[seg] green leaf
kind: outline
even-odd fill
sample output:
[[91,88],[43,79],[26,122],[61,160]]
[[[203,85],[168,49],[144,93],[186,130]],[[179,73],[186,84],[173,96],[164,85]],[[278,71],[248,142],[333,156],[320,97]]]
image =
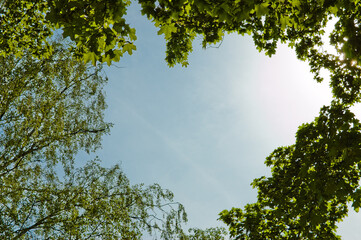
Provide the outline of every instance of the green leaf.
[[136,46],[130,43],[128,44],[126,44],[123,46],[123,50],[128,52],[129,55],[131,55],[133,50],[136,50]]
[[329,7],[329,11],[333,14],[336,15],[338,11],[338,7],[336,6],[333,6]]
[[262,4],[257,4],[255,7],[255,9],[257,17],[260,17],[269,13],[269,7],[268,9],[269,3],[260,3]]

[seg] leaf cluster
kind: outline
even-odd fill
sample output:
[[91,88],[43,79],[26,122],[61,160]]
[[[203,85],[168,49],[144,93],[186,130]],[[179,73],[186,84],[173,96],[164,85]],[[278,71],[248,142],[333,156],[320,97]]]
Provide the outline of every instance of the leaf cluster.
[[[196,35],[203,36],[202,47],[222,41],[224,33],[235,32],[242,35],[247,34],[251,35],[258,50],[265,51],[265,55],[272,56],[276,51],[278,42],[285,43],[295,49],[298,59],[308,61],[316,81],[322,81],[320,74],[321,69],[327,69],[331,74],[331,85],[334,96],[347,104],[352,104],[360,100],[360,56],[361,46],[359,42],[361,11],[359,1],[343,1],[339,0],[331,1],[320,0],[316,1],[296,0],[275,1],[265,0],[238,0],[214,1],[204,0],[200,1],[182,0],[169,1],[165,0],[138,0],[142,7],[142,13],[152,20],[159,29],[159,34],[163,34],[167,42],[166,60],[170,66],[180,63],[186,67],[188,55],[192,50],[192,42]],[[336,49],[337,54],[325,51],[323,37],[327,24],[332,18],[336,21],[334,28],[329,37],[329,43]]]
[[91,61],[94,65],[98,62],[107,62],[109,66],[112,61],[119,61],[123,54],[127,53],[132,54],[132,51],[136,49],[134,42],[136,40],[135,29],[131,28],[125,21],[126,10],[131,1],[123,0],[109,1],[93,0],[89,1],[61,0],[49,1],[45,0],[33,1],[26,0],[16,1],[3,0],[0,4],[0,21],[2,25],[0,32],[0,55],[14,54],[17,56],[22,56],[25,49],[38,58],[45,58],[51,55],[52,51],[50,40],[55,30],[62,33],[63,38],[69,37],[72,43],[70,47],[72,53],[79,58],[87,62]]
[[358,212],[360,205],[361,156],[361,126],[359,120],[355,118],[354,114],[341,104],[333,102],[331,106],[322,108],[320,114],[313,122],[300,126],[296,136],[296,143],[291,146],[278,148],[267,158],[265,164],[272,168],[272,176],[255,179],[252,185],[258,189],[258,199],[257,203],[246,205],[244,211],[235,208],[229,211],[225,210],[220,215],[220,219],[230,226],[231,235],[238,239],[339,239],[335,232],[337,228],[336,224],[347,216],[349,203]]
[[[1,231],[0,236],[5,239],[95,239],[99,238],[106,239],[140,239],[145,229],[151,234],[158,230],[163,239],[171,239],[182,230],[179,225],[186,217],[183,205],[173,202],[173,195],[170,191],[161,189],[157,184],[147,187],[140,185],[131,186],[127,178],[117,165],[109,169],[101,167],[98,160],[89,161],[83,168],[73,169],[66,173],[62,181],[57,178],[46,178],[44,174],[31,172],[32,177],[27,177],[20,183],[8,181],[2,184],[1,206],[2,214],[0,227]],[[157,216],[156,211],[162,212]]]
[[103,87],[107,80],[102,74],[101,67],[92,67],[74,59],[64,45],[55,42],[52,47],[55,51],[46,59],[35,59],[30,51],[26,51],[22,57],[11,55],[0,58],[0,103],[0,160],[1,177],[19,167],[30,163],[46,161],[51,167],[60,162],[72,162],[73,156],[81,149],[88,152],[93,151],[100,147],[101,135],[109,131],[110,124],[104,122],[103,118],[105,106]]

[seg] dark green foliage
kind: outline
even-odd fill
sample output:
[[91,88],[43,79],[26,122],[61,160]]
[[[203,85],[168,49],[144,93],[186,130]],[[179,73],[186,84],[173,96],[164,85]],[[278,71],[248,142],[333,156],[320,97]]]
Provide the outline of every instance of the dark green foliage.
[[[170,1],[160,1],[138,0],[143,8],[142,13],[148,16],[160,29],[159,34],[163,34],[167,42],[167,62],[172,66],[177,63],[187,65],[187,56],[192,49],[191,42],[197,34],[203,35],[203,47],[221,41],[224,33],[236,32],[243,35],[248,34],[252,35],[256,48],[261,51],[265,51],[266,55],[272,56],[276,51],[278,42],[286,43],[294,48],[299,59],[308,61],[317,81],[323,80],[318,73],[323,67],[331,72],[331,84],[334,96],[346,103],[351,104],[360,99],[360,69],[358,65],[361,59],[361,45],[359,40],[361,8],[358,1],[308,1],[296,0],[276,1],[266,0],[262,1],[246,0],[233,1],[229,0],[223,1],[186,1],[182,0]],[[334,18],[337,22],[330,36],[330,43],[337,51],[337,56],[326,51],[322,39],[327,23]]]
[[29,49],[34,56],[41,58],[45,58],[51,55],[52,50],[49,42],[54,30],[61,30],[64,38],[69,37],[72,42],[71,51],[78,57],[82,58],[86,62],[91,61],[94,65],[97,62],[106,62],[110,65],[112,61],[119,61],[120,57],[126,52],[131,54],[135,47],[133,43],[135,39],[135,30],[128,25],[125,20],[126,9],[130,2],[125,0],[106,1],[98,0],[84,1],[62,0],[49,1],[45,0],[32,1],[28,0],[18,0],[14,1],[6,0],[0,1],[0,21],[2,26],[0,32],[0,55],[14,54],[17,56],[22,56],[24,50]]
[[276,149],[266,160],[266,165],[272,168],[272,177],[267,178],[263,177],[255,180],[252,185],[258,189],[258,203],[246,205],[244,211],[237,209],[222,212],[220,218],[230,226],[231,234],[240,239],[337,239],[335,232],[337,222],[341,221],[348,213],[348,203],[352,203],[353,208],[358,212],[360,205],[359,183],[361,178],[361,124],[347,108],[340,104],[333,102],[331,106],[322,108],[319,116],[311,123],[302,125],[297,132],[295,145]]

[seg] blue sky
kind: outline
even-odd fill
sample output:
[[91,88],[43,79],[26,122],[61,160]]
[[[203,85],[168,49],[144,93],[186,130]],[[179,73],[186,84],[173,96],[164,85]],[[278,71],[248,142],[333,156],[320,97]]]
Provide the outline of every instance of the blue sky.
[[[291,49],[281,45],[275,57],[269,58],[258,52],[253,45],[251,38],[228,34],[219,48],[202,49],[199,40],[194,43],[194,50],[189,59],[190,65],[186,69],[179,66],[170,69],[164,60],[165,56],[165,42],[151,23],[141,16],[135,7],[129,11],[129,23],[137,29],[137,50],[132,56],[123,58],[116,65],[105,69],[110,81],[106,87],[108,108],[106,112],[106,119],[114,124],[110,135],[103,139],[103,149],[97,153],[107,166],[121,162],[122,167],[132,183],[158,184],[173,191],[176,200],[184,204],[189,218],[188,227],[198,227],[203,228],[222,225],[217,220],[219,211],[233,207],[242,207],[248,203],[256,201],[256,191],[249,186],[253,179],[271,173],[264,165],[265,159],[276,147],[294,144],[294,136],[299,125],[313,120],[318,113],[321,106],[329,104],[331,96],[327,83],[319,84],[313,80],[307,64],[297,60]],[[361,222],[360,213],[347,220],[341,226],[340,233],[346,240],[356,239],[361,233],[359,226]]]

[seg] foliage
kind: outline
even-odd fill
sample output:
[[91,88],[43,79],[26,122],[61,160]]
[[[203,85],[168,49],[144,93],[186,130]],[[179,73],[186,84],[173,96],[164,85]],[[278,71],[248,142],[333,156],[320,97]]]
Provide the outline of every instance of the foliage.
[[[191,43],[195,35],[203,35],[203,47],[221,41],[224,33],[233,32],[252,35],[256,48],[270,56],[275,54],[278,42],[286,43],[295,50],[298,58],[308,62],[316,80],[321,82],[320,72],[323,68],[330,72],[331,86],[334,97],[333,103],[328,107],[321,108],[320,116],[311,123],[302,125],[297,132],[295,145],[276,149],[266,161],[266,165],[272,167],[272,176],[268,178],[263,177],[255,180],[252,185],[258,189],[258,199],[256,203],[247,205],[244,210],[234,208],[229,211],[223,211],[219,218],[228,225],[232,236],[238,239],[314,239],[318,238],[337,239],[335,232],[337,223],[347,215],[347,203],[351,203],[355,210],[359,209],[361,200],[360,189],[360,124],[347,107],[360,101],[361,83],[360,61],[361,57],[360,33],[361,6],[359,1],[307,1],[297,0],[275,1],[266,0],[258,1],[249,0],[231,1],[156,1],[140,0],[144,14],[154,21],[167,41],[167,61],[172,65],[179,63],[186,65],[188,53],[192,50]],[[332,18],[336,22],[329,37],[329,42],[336,54],[326,50],[324,40],[325,28]]]
[[[358,0],[348,1],[309,1],[295,0],[277,1],[265,0],[259,1],[249,0],[195,1],[177,0],[173,1],[163,0],[139,0],[142,14],[152,20],[159,29],[158,34],[163,34],[167,42],[166,60],[170,66],[180,63],[186,67],[188,55],[192,50],[192,42],[198,34],[203,36],[203,47],[221,41],[225,32],[229,33],[233,32],[252,35],[255,45],[259,51],[264,50],[269,57],[276,52],[278,42],[286,43],[295,48],[298,57],[309,62],[317,80],[322,81],[319,72],[323,67],[331,72],[331,83],[334,95],[346,103],[353,103],[360,99],[360,70],[358,66],[361,56],[361,46],[358,41],[360,28],[360,5]],[[17,1],[3,0],[0,3],[0,19],[2,26],[0,30],[0,55],[14,54],[20,57],[26,48],[34,55],[40,57],[48,57],[52,50],[49,40],[55,30],[61,30],[63,37],[69,37],[72,43],[72,51],[75,55],[93,63],[118,61],[125,52],[130,54],[136,49],[134,43],[136,39],[135,31],[126,21],[126,11],[130,4],[128,0],[103,1],[99,0],[82,1],[74,0],[37,1],[21,0]],[[337,21],[330,36],[330,43],[337,51],[337,55],[324,51],[322,39],[326,25],[332,18]]]
[[22,1],[0,0],[0,20],[1,24],[0,35],[0,56],[4,57],[8,54],[12,55],[21,56],[23,51],[26,49],[35,55],[46,57],[49,56],[52,47],[46,41],[48,37],[52,35],[51,28],[47,25],[50,24],[46,20],[43,13],[47,8],[47,1]]
[[96,159],[87,163],[84,167],[66,172],[62,182],[58,177],[50,177],[42,168],[28,169],[31,175],[18,179],[17,170],[1,184],[2,197],[0,199],[0,206],[2,214],[0,220],[0,236],[4,239],[100,239],[140,239],[144,230],[150,233],[159,232],[161,239],[174,239],[181,231],[180,223],[186,220],[186,215],[182,205],[173,201],[173,195],[170,191],[161,189],[159,185],[155,184],[147,187],[140,185],[131,186],[127,178],[117,165],[108,169],[101,167]]
[[[320,70],[324,68],[331,72],[331,85],[334,96],[348,104],[352,104],[360,99],[361,74],[359,65],[361,58],[361,46],[359,41],[360,33],[361,6],[358,0],[348,1],[337,0],[333,1],[310,1],[296,0],[276,1],[266,0],[256,1],[252,0],[192,1],[179,0],[173,1],[138,0],[142,7],[142,12],[159,27],[159,34],[163,34],[167,42],[167,62],[172,66],[177,63],[187,65],[187,57],[192,48],[192,41],[196,35],[203,35],[203,47],[221,41],[225,32],[229,33],[248,34],[252,35],[256,48],[270,56],[275,54],[278,42],[286,43],[294,48],[299,59],[308,61],[317,81],[321,81]],[[327,52],[322,38],[325,33],[325,27],[332,18],[336,23],[330,36],[330,44],[336,49],[337,54]]]
[[229,225],[231,235],[238,239],[340,239],[335,233],[337,223],[347,216],[348,204],[352,203],[353,208],[358,211],[361,205],[360,183],[361,177],[361,130],[361,124],[347,108],[341,104],[333,102],[331,106],[322,108],[320,114],[314,122],[302,125],[296,135],[296,143],[291,146],[278,148],[267,158],[266,165],[272,168],[272,176],[267,178],[263,177],[254,180],[252,185],[258,189],[258,199],[257,203],[246,205],[244,211],[235,208],[229,211],[225,210],[220,215],[220,219]]
[[[109,169],[101,167],[97,161],[88,162],[83,168],[75,169],[73,165],[75,155],[80,150],[93,151],[100,147],[101,136],[109,130],[110,124],[104,122],[103,117],[105,106],[103,88],[106,80],[101,73],[101,67],[90,66],[75,59],[64,43],[55,42],[51,45],[54,50],[47,59],[35,59],[30,51],[19,57],[12,55],[1,57],[0,118],[0,148],[1,152],[0,179],[0,235],[2,239],[46,239],[50,238],[75,239],[95,238],[118,239],[139,239],[145,230],[152,234],[157,231],[163,239],[170,239],[183,233],[180,224],[187,219],[182,205],[173,201],[173,195],[170,191],[161,189],[157,184],[147,187],[140,185],[131,186],[123,172],[116,166]],[[64,173],[59,175],[61,168]]]
[[[358,210],[361,204],[360,177],[360,124],[348,108],[352,105],[361,101],[361,55],[360,32],[361,6],[359,0],[344,1],[338,0],[319,0],[315,1],[295,0],[274,1],[268,0],[196,0],[139,0],[142,14],[147,16],[159,29],[158,34],[163,34],[167,43],[166,60],[170,66],[180,63],[186,67],[188,55],[192,50],[192,42],[198,34],[203,36],[203,47],[220,42],[226,33],[250,34],[257,49],[271,56],[276,52],[277,44],[284,43],[295,49],[298,58],[308,62],[316,80],[321,82],[320,70],[325,69],[330,72],[330,85],[335,98],[330,106],[322,108],[319,116],[311,123],[302,125],[297,132],[295,145],[276,149],[266,160],[266,164],[272,168],[272,177],[256,179],[252,184],[259,190],[257,203],[246,205],[244,210],[236,208],[221,213],[220,219],[228,225],[232,236],[239,239],[289,239],[338,238],[335,233],[337,223],[346,216],[348,209],[347,204],[351,202],[354,209]],[[116,62],[127,51],[130,55],[134,49],[135,31],[125,22],[126,10],[131,2],[125,0],[105,1],[98,0],[82,1],[75,0],[35,1],[21,0],[17,1],[1,0],[0,5],[0,20],[2,24],[0,31],[0,60],[13,64],[2,68],[3,84],[1,88],[0,131],[1,163],[1,174],[10,178],[22,171],[24,177],[42,164],[45,158],[48,165],[53,166],[59,161],[66,162],[81,148],[92,149],[98,145],[101,132],[109,126],[94,117],[90,127],[84,127],[85,118],[74,116],[78,111],[65,111],[67,104],[55,101],[60,92],[69,85],[55,85],[49,80],[42,82],[34,80],[48,75],[37,70],[47,66],[47,62],[40,59],[56,57],[59,53],[50,42],[53,31],[58,29],[71,40],[69,56],[83,57],[86,62]],[[328,41],[337,53],[326,50],[324,39],[326,26],[332,20],[336,21]],[[188,237],[206,236],[214,230],[194,230]],[[15,76],[25,74],[27,80],[7,81],[6,75]],[[56,90],[53,95],[45,100],[44,89]],[[17,64],[30,61],[27,67],[16,68]],[[41,102],[32,104],[35,94]],[[65,172],[69,175],[73,169],[69,166]],[[57,65],[63,61],[56,58]],[[25,56],[36,56],[39,60]],[[97,106],[103,106],[100,100]],[[51,111],[46,111],[49,104]],[[79,108],[81,115],[84,108]],[[22,127],[14,127],[15,123]],[[214,231],[215,236],[220,232]]]
[[[75,155],[81,150],[89,152],[99,149],[102,135],[108,132],[111,124],[105,123],[103,117],[105,107],[103,87],[107,80],[103,75],[101,66],[92,66],[77,60],[65,42],[54,41],[49,44],[53,50],[47,58],[37,59],[29,49],[20,57],[10,54],[0,57],[0,203],[0,239],[140,239],[144,233],[163,239],[198,239],[184,233],[181,224],[187,220],[183,206],[173,200],[173,193],[155,184],[150,186],[138,185],[131,185],[117,164],[109,169],[100,166],[99,160],[90,161],[84,167],[74,169]],[[202,234],[206,236],[220,236],[220,230],[197,230],[195,236]]]
[[106,106],[104,99],[103,86],[107,80],[102,75],[100,67],[93,67],[73,59],[70,52],[61,44],[55,43],[51,45],[54,50],[48,59],[39,60],[32,57],[30,52],[25,52],[21,58],[11,55],[0,57],[0,146],[0,176],[4,176],[18,167],[31,163],[44,163],[46,158],[46,164],[53,166],[59,162],[66,163],[71,163],[75,154],[81,149],[88,152],[97,149],[100,145],[101,136],[109,130],[110,124],[103,122],[103,112]]
[[220,227],[215,227],[217,228],[209,228],[204,230],[196,228],[192,228],[188,230],[190,234],[183,239],[188,240],[224,240],[227,235],[227,233],[225,229]]
[[[309,1],[297,0],[275,1],[266,0],[256,1],[251,0],[223,1],[160,1],[140,0],[144,14],[154,21],[160,29],[158,33],[163,34],[167,42],[167,60],[170,65],[178,63],[187,64],[187,57],[192,48],[191,43],[196,35],[203,35],[203,47],[221,41],[225,32],[229,33],[233,32],[252,35],[256,48],[271,57],[275,52],[279,42],[286,43],[295,50],[298,58],[308,62],[316,80],[322,81],[320,74],[321,68],[330,71],[330,84],[334,97],[333,103],[328,107],[321,108],[320,116],[313,122],[301,126],[297,132],[295,145],[277,149],[266,159],[266,164],[272,168],[272,177],[255,179],[253,186],[259,189],[257,203],[246,205],[244,211],[237,208],[220,213],[220,219],[228,225],[232,236],[238,239],[313,239],[317,238],[336,239],[336,224],[346,216],[348,210],[347,203],[351,203],[355,210],[359,209],[361,200],[360,189],[360,124],[347,107],[361,101],[361,80],[360,63],[361,57],[360,32],[361,6],[359,1]],[[336,53],[326,50],[324,39],[326,26],[332,19],[335,23],[328,40]]]
[[131,2],[127,0],[104,1],[98,0],[83,1],[65,0],[56,0],[52,1],[42,0],[35,1],[25,0],[19,0],[15,1],[7,0],[2,0],[0,3],[0,20],[2,27],[0,30],[0,55],[14,54],[17,56],[22,56],[24,50],[29,49],[33,55],[39,58],[48,57],[51,53],[52,49],[49,40],[55,30],[60,29],[64,38],[69,37],[72,42],[72,51],[76,56],[84,58],[85,62],[92,61],[94,65],[97,61],[110,63],[113,61],[119,61],[120,57],[126,52],[131,54],[135,47],[133,43],[135,39],[135,30],[128,25],[125,20],[126,8]]

